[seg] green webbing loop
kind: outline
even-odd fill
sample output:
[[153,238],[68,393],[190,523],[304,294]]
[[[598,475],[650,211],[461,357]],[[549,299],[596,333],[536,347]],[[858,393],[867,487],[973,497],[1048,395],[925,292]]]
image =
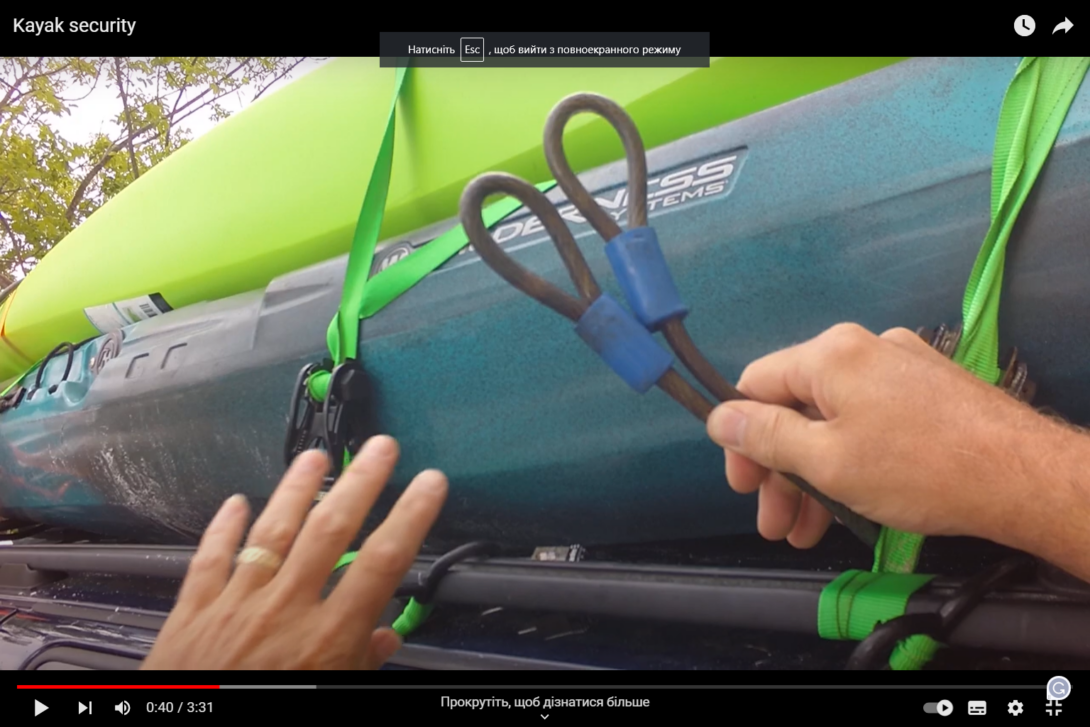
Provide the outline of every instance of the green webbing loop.
[[[821,637],[833,640],[863,640],[880,624],[903,615],[911,596],[935,576],[904,573],[888,573],[851,570],[843,573],[823,590],[819,598],[818,615],[818,632]],[[890,659],[891,668],[898,670],[914,670],[922,668],[933,656],[939,645],[928,637],[914,636],[898,644]]]
[[321,402],[325,400],[328,390],[329,383],[331,376],[331,372],[322,370],[316,372],[309,377],[306,383],[308,393],[314,401]]
[[[924,543],[925,536],[900,531],[883,527],[875,551],[875,558],[872,573],[908,578],[912,578]],[[893,670],[919,670],[933,657],[940,647],[940,643],[925,635],[915,635],[897,644],[890,656],[889,664]],[[900,604],[896,612],[892,612],[885,620],[903,615],[907,604],[907,595],[904,602]],[[926,579],[917,587],[921,587],[933,576],[919,576]]]
[[349,254],[340,306],[327,331],[327,341],[335,366],[357,355],[359,314],[362,309],[366,283],[383,220],[392,167],[397,104],[408,70],[407,66],[396,68],[393,94],[384,134],[367,187]]
[[834,640],[861,640],[870,634],[878,624],[903,614],[911,595],[928,583],[935,576],[925,575],[880,573],[849,569],[837,577],[820,595],[818,610],[818,632],[824,638]]
[[991,195],[991,224],[970,276],[963,303],[963,331],[954,360],[989,383],[997,384],[1002,373],[998,366],[998,314],[1006,247],[1018,215],[1055,142],[1069,109],[1090,66],[1090,57],[1051,58],[1027,57],[1022,60],[1005,95],[996,136]]
[[[1004,97],[996,134],[992,179],[991,224],[971,273],[963,301],[963,331],[953,360],[989,383],[997,384],[1003,372],[998,366],[998,314],[1006,246],[1019,213],[1056,140],[1067,113],[1090,66],[1090,58],[1051,58],[1027,57],[1022,60]],[[872,580],[858,584],[858,571],[850,571],[829,585],[823,592],[819,604],[819,633],[826,638],[865,638],[879,622],[903,615],[909,595],[928,581],[921,582],[901,600],[873,590],[862,591]],[[872,576],[908,578],[915,569],[926,537],[883,527],[875,553]],[[918,635],[899,643],[891,656],[889,665],[896,670],[915,670],[924,667],[941,645],[928,636]],[[835,615],[861,609],[864,614],[856,628],[842,628]],[[905,588],[918,581],[907,580]]]
[[[415,598],[411,598],[401,615],[393,622],[392,627],[398,634],[403,639],[420,627],[434,609],[434,604],[421,604]],[[358,555],[358,551],[353,551],[344,554],[337,562],[333,569],[334,572],[352,563]]]
[[351,551],[341,556],[341,557],[335,565],[333,569],[334,572],[351,563],[355,560],[358,553],[357,551]]
[[[335,366],[358,355],[359,320],[372,316],[417,283],[468,244],[469,240],[460,225],[429,243],[420,250],[369,279],[387,200],[393,160],[397,102],[402,92],[408,67],[401,67],[396,70],[393,96],[383,137],[365,194],[348,257],[340,306],[327,330],[327,343]],[[494,224],[522,206],[515,198],[506,198],[484,210],[483,216],[486,226]],[[309,395],[316,401],[323,401],[327,394],[330,372],[320,371],[310,377],[306,383]],[[536,185],[543,193],[556,185],[555,180]]]
[[[376,246],[381,229],[391,174],[397,102],[403,87],[407,68],[398,68],[388,121],[364,199],[348,258],[341,304],[327,331],[327,342],[335,366],[358,355],[359,321],[373,315],[408,290],[466,246],[470,241],[460,224],[407,257],[369,279]],[[417,628],[431,612],[432,606],[421,605],[413,599],[392,626],[403,638]],[[523,203],[512,197],[507,197],[481,211],[485,227],[491,227],[521,207]],[[327,395],[331,372],[319,370],[306,381],[307,392],[316,401],[324,401]],[[333,570],[338,570],[355,560],[356,552],[350,552],[341,557]],[[535,186],[545,193],[557,184],[553,180]],[[353,454],[345,451],[345,467]]]
[[392,628],[403,638],[407,637],[411,633],[418,629],[428,617],[433,609],[433,604],[424,605],[411,598],[403,612],[392,624]]

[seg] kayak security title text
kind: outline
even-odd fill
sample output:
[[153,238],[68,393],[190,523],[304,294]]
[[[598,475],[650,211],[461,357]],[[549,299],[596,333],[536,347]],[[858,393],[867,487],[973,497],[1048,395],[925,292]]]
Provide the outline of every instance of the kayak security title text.
[[46,33],[123,33],[128,36],[132,35],[135,30],[136,21],[125,20],[119,18],[111,20],[76,21],[62,21],[59,17],[52,20],[40,20],[14,19],[14,33],[32,33],[37,36]]

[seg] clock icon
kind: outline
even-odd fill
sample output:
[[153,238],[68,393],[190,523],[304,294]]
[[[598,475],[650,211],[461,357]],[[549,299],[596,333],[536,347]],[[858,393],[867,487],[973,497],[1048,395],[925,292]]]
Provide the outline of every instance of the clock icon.
[[1035,29],[1035,21],[1030,15],[1022,15],[1017,18],[1015,22],[1015,32],[1020,36],[1025,37],[1031,35]]

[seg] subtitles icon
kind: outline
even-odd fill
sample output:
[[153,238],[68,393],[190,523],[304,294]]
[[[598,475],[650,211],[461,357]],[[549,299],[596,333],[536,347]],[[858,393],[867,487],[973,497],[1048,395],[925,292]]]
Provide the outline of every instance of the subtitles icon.
[[475,38],[467,37],[460,39],[460,60],[463,62],[484,62],[484,37]]
[[969,701],[968,706],[968,711],[969,715],[982,716],[986,714],[986,701]]

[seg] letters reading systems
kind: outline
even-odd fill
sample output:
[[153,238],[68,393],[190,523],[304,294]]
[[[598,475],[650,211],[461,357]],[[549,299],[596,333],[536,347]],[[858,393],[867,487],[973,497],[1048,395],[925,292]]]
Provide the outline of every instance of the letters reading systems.
[[132,35],[135,30],[136,21],[122,19],[85,21],[64,21],[59,18],[44,21],[23,19],[14,19],[14,33],[28,33],[38,36],[44,33],[56,34],[69,32],[74,33],[123,33],[128,36]]

